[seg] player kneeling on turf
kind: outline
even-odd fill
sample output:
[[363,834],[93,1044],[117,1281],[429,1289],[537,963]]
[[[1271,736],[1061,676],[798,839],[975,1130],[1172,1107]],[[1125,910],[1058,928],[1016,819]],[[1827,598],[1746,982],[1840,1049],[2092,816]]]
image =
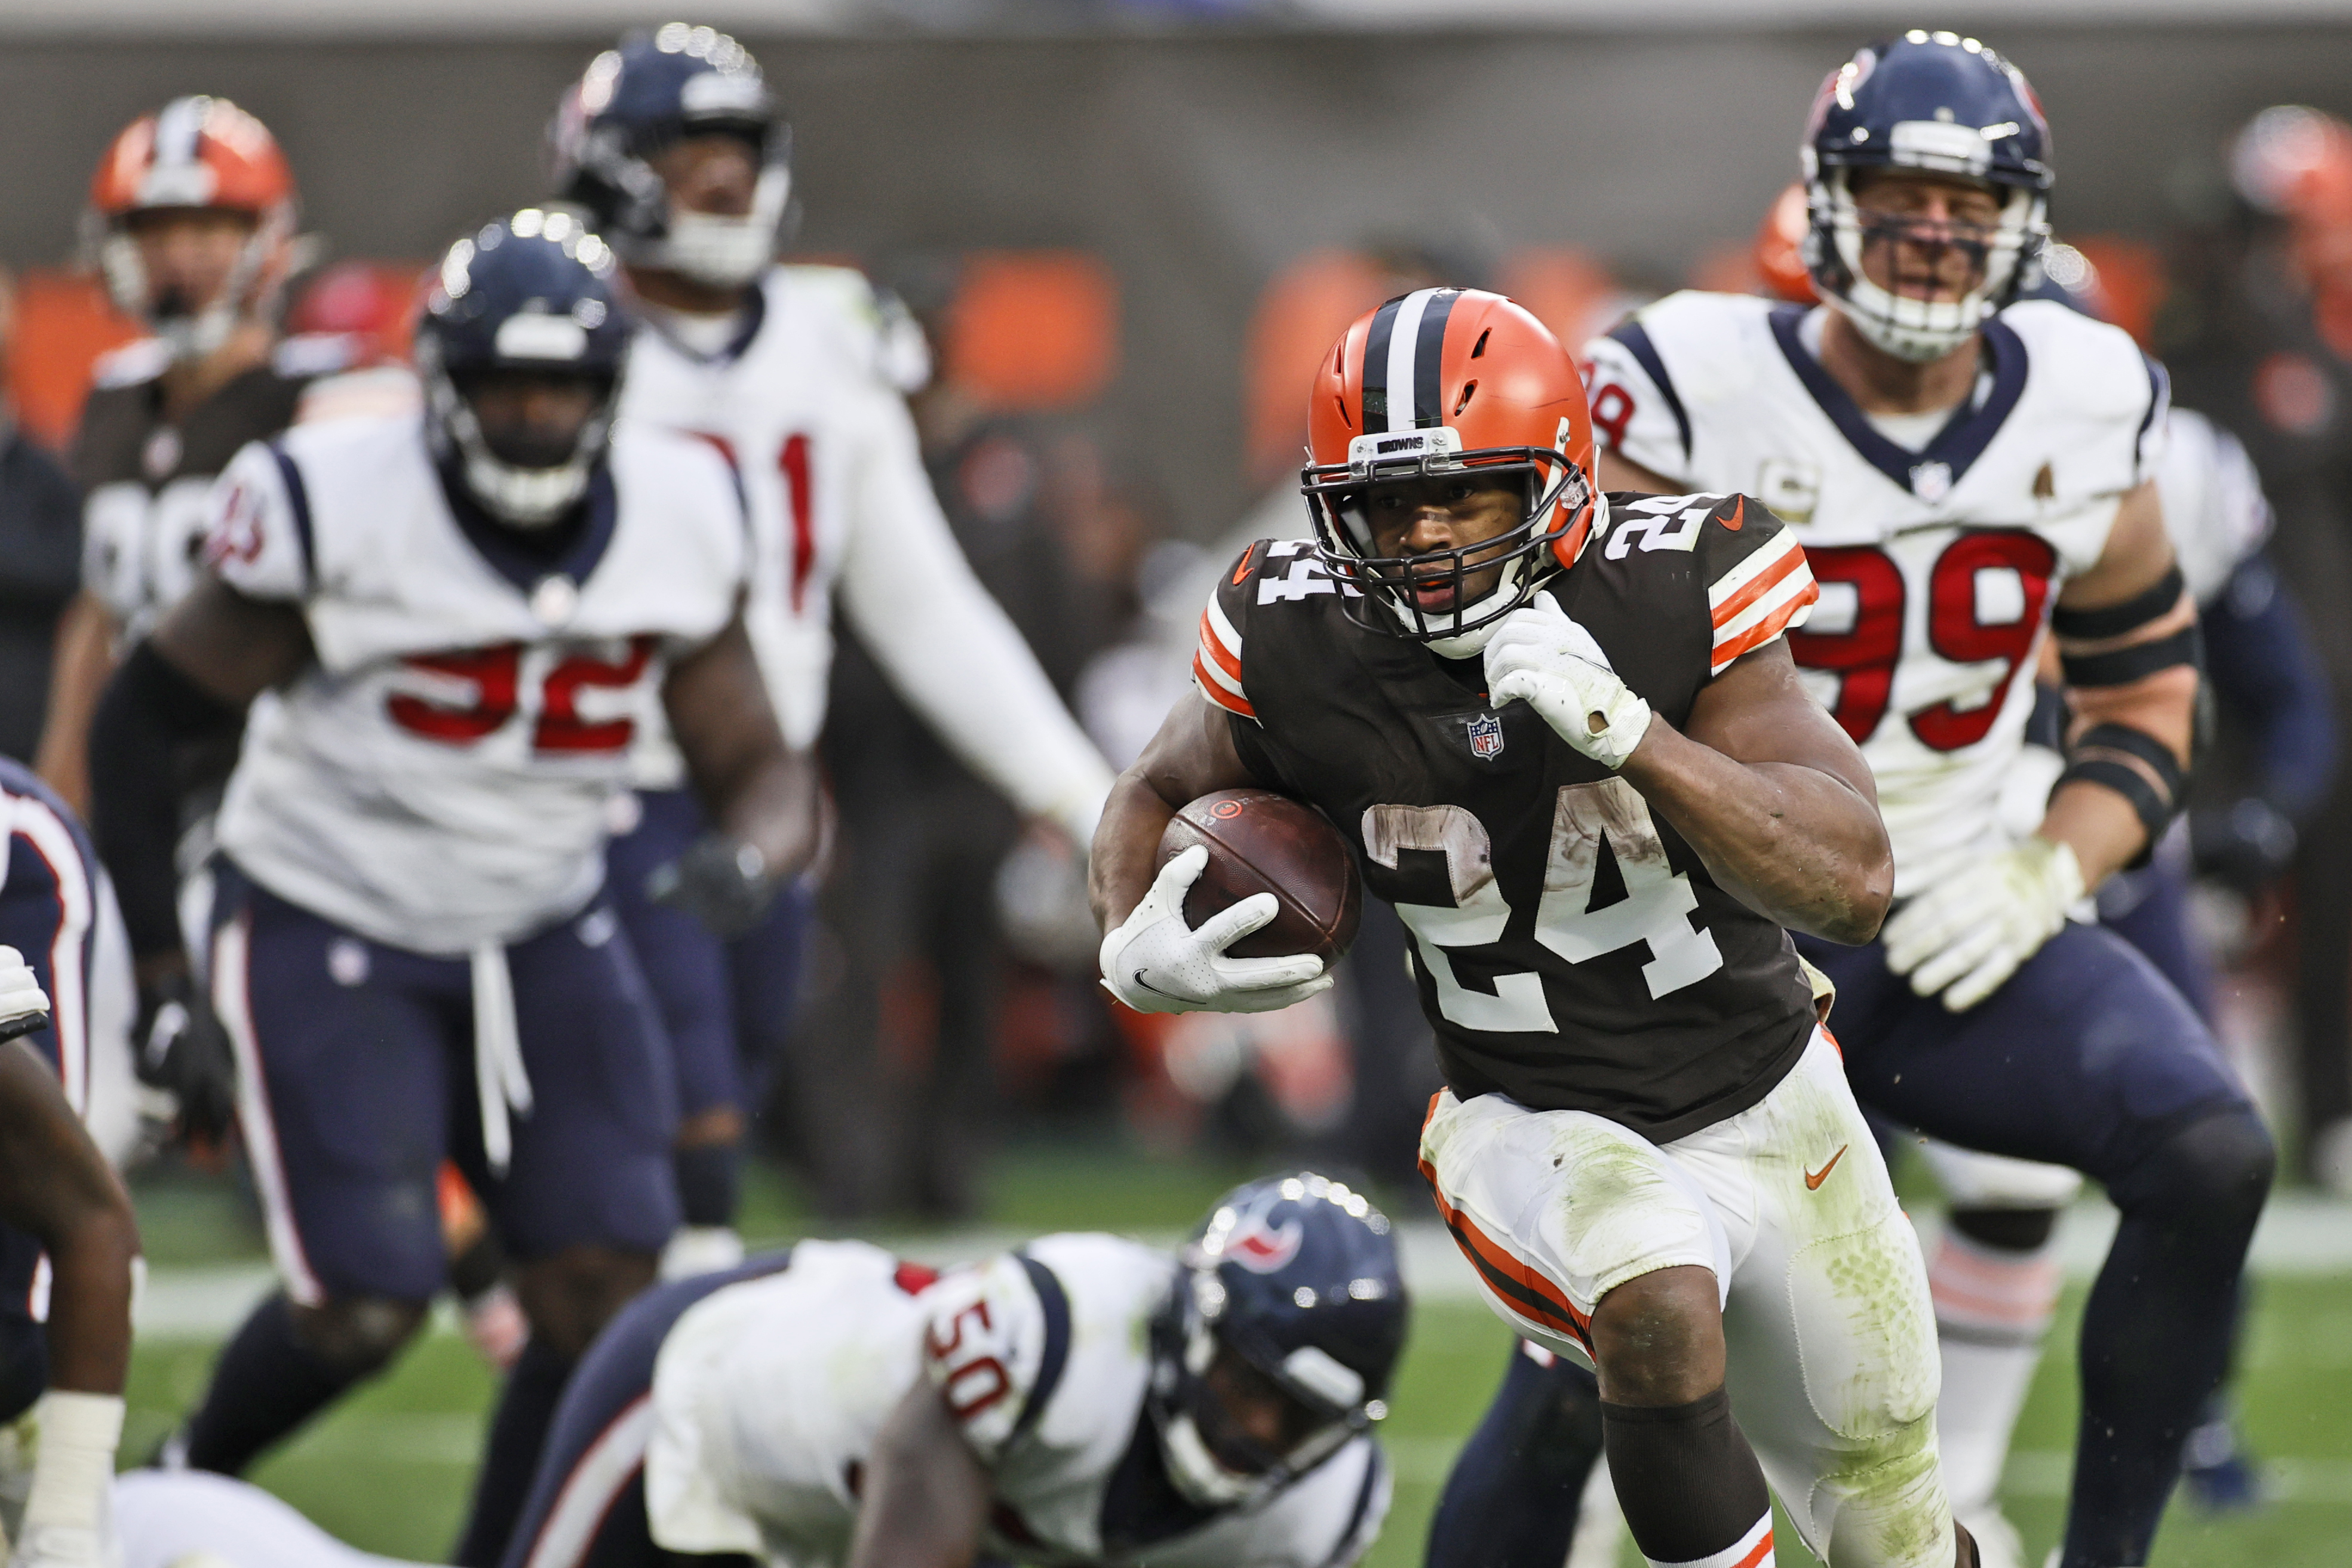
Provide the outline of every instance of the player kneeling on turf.
[[1845,943],[1870,939],[1887,908],[1893,871],[1869,771],[1853,745],[1799,685],[1783,637],[1818,596],[1801,549],[1765,507],[1743,497],[1597,495],[1590,418],[1577,371],[1557,340],[1518,305],[1486,292],[1431,287],[1397,298],[1356,321],[1323,362],[1309,405],[1314,463],[1303,475],[1316,540],[1257,542],[1223,580],[1203,618],[1196,685],[1111,796],[1092,860],[1107,984],[1136,1008],[1247,1009],[1320,984],[1319,960],[1232,959],[1215,949],[1265,921],[1187,924],[1181,911],[1199,855],[1152,865],[1171,813],[1208,791],[1255,786],[1305,800],[1353,841],[1370,891],[1391,901],[1414,935],[1414,971],[1448,1082],[1423,1130],[1422,1169],[1492,1306],[1520,1332],[1597,1363],[1611,1466],[1632,1532],[1652,1563],[1749,1568],[1772,1561],[1768,1477],[1812,1548],[1837,1566],[1972,1562],[1937,1476],[1934,1327],[1920,1253],[1824,1032],[1785,925]]
[[566,1396],[506,1563],[509,1568],[655,1568],[679,1554],[746,1553],[792,1563],[937,1568],[990,1558],[1163,1568],[1347,1568],[1376,1535],[1389,1500],[1389,1471],[1371,1437],[1405,1333],[1407,1307],[1387,1219],[1346,1186],[1305,1173],[1248,1185],[1224,1197],[1177,1255],[1106,1235],[1058,1234],[943,1277],[859,1242],[811,1241],[736,1270],[656,1287],[616,1317],[584,1360]]

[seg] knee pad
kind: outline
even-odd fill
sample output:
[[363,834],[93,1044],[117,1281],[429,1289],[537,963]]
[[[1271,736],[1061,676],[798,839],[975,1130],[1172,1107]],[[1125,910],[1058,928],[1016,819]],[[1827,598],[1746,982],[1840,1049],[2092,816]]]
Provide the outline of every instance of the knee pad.
[[356,1297],[331,1301],[318,1307],[296,1309],[293,1319],[295,1336],[303,1348],[338,1371],[355,1375],[369,1374],[387,1364],[418,1330],[425,1310],[424,1304],[381,1298]]
[[1989,1248],[2015,1252],[2034,1252],[2045,1245],[2053,1232],[2059,1212],[2053,1208],[1953,1208],[1948,1215],[1950,1228]]
[[2206,1223],[2242,1223],[2250,1227],[2266,1199],[2276,1168],[2276,1146],[2270,1134],[2252,1107],[2239,1104],[2199,1119],[2169,1134],[2108,1189],[2120,1210],[2158,1208],[2194,1215]]

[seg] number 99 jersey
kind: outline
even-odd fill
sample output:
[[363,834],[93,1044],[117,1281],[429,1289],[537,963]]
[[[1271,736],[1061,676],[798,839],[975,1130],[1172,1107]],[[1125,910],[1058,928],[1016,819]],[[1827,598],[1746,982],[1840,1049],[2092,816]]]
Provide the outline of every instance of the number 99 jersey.
[[1884,434],[1818,364],[1820,323],[1805,308],[1742,296],[1683,292],[1655,302],[1586,350],[1596,441],[1631,463],[1692,488],[1746,489],[1774,508],[1801,538],[1822,596],[1808,624],[1789,642],[1809,686],[1863,748],[1874,774],[1895,858],[1897,897],[1907,897],[2007,841],[1998,817],[2001,786],[2022,747],[2039,648],[2058,589],[2100,558],[2123,496],[2155,472],[2168,402],[2163,372],[2122,332],[2050,300],[2018,303],[1985,323],[1980,372],[1971,397],[1916,452]]
[[[1239,758],[1262,785],[1312,803],[1352,841],[1370,892],[1391,902],[1413,935],[1415,977],[1447,1082],[1462,1100],[1497,1091],[1531,1108],[1591,1111],[1662,1145],[1746,1109],[1769,1092],[1801,1056],[1816,1020],[1788,935],[1715,884],[1696,854],[1628,782],[1575,751],[1525,704],[1491,706],[1480,660],[1442,660],[1423,644],[1358,627],[1307,541],[1257,541],[1225,576],[1202,619],[1193,678],[1205,698],[1225,710]],[[1541,588],[1597,640],[1625,683],[1677,728],[1713,676],[1801,621],[1816,593],[1802,549],[1769,510],[1746,497],[1613,495],[1573,565]]]

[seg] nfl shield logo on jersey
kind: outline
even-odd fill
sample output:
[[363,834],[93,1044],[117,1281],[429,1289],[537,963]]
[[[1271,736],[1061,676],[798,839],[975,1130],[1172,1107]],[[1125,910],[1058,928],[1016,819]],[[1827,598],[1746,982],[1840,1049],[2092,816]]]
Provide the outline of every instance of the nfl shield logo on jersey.
[[1493,714],[1482,714],[1469,721],[1466,731],[1469,747],[1474,757],[1480,760],[1492,760],[1504,749],[1505,738],[1500,719]]

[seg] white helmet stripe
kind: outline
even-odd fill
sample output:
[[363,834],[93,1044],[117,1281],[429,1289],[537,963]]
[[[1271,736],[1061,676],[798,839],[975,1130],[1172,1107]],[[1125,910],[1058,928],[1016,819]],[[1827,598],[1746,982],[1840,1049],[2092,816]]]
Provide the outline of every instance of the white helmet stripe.
[[171,100],[158,114],[154,140],[154,162],[161,163],[184,163],[195,161],[199,154],[199,140],[213,100],[204,96],[189,96]]
[[1425,288],[1411,293],[1401,301],[1389,340],[1386,371],[1387,402],[1387,429],[1391,432],[1414,429],[1414,374],[1422,317],[1438,289]]

